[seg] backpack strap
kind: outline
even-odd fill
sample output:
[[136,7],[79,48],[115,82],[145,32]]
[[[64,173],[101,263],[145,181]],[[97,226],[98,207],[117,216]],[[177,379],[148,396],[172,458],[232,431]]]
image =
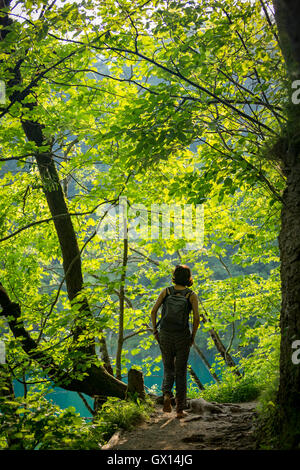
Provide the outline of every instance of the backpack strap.
[[190,300],[190,296],[194,293],[194,291],[190,289],[188,289],[188,291],[185,295],[185,296],[187,299],[189,303],[190,307],[190,312],[192,309],[192,304]]
[[176,290],[176,293],[181,293],[181,295],[186,296],[184,297],[189,298],[190,295],[193,291],[192,290],[188,288],[177,290],[173,287],[174,292],[174,294]]
[[174,286],[170,286],[166,288],[166,294],[163,300],[163,303],[167,297],[168,296],[172,294],[172,296],[175,292],[176,291],[176,293],[180,293],[180,291],[184,292],[185,290],[185,294],[180,294],[183,295],[189,300],[190,295],[194,292],[194,291],[188,288],[183,289],[181,290],[175,290]]
[[188,289],[188,291],[185,295],[185,296],[189,301],[190,296],[192,295],[194,291],[193,291],[190,289]]

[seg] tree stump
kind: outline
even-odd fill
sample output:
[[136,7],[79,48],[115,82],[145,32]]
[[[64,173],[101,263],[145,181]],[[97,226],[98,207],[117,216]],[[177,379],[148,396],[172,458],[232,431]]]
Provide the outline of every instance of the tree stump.
[[143,374],[142,372],[135,369],[131,368],[128,373],[128,384],[126,394],[126,398],[130,398],[134,396],[136,394],[138,398],[144,400],[146,396],[144,388],[144,383]]

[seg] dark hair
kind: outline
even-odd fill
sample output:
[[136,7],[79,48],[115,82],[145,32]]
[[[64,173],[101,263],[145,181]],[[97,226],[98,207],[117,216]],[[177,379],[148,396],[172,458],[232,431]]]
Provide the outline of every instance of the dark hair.
[[172,279],[173,283],[181,285],[190,287],[193,283],[193,281],[190,268],[186,265],[176,265],[174,272],[173,270]]

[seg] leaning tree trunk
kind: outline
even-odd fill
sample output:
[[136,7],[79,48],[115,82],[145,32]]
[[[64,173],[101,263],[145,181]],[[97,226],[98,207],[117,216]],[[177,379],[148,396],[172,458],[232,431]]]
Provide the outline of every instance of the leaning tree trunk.
[[290,101],[288,109],[288,120],[285,133],[275,149],[280,150],[279,158],[286,178],[286,187],[283,194],[283,203],[281,215],[281,228],[279,238],[279,243],[281,263],[281,280],[282,298],[280,320],[281,335],[280,358],[280,381],[277,401],[279,409],[278,420],[279,424],[278,435],[279,433],[278,447],[290,449],[298,447],[300,442],[300,365],[293,362],[292,357],[294,340],[300,340],[300,135],[299,131],[300,113],[300,105],[292,99],[293,90],[292,86],[293,80],[300,80],[300,2],[296,0],[274,0],[275,16],[279,34],[280,44],[285,61],[288,76],[290,83]]
[[199,378],[194,370],[191,365],[188,365],[188,371],[190,375],[200,390],[204,390],[205,388],[201,382]]
[[[37,150],[35,155],[42,183],[44,193],[51,213],[61,249],[66,286],[69,299],[71,303],[77,302],[80,306],[78,315],[74,323],[72,332],[74,340],[73,347],[79,349],[76,343],[77,336],[84,331],[84,319],[91,315],[88,303],[85,298],[75,299],[82,292],[83,282],[80,253],[75,232],[65,199],[51,151],[51,146],[43,134],[43,125],[33,118],[22,119],[21,123],[28,140],[36,144]],[[20,307],[10,301],[9,296],[2,292],[0,299],[0,305],[3,309],[3,314],[7,317],[9,326],[15,338],[20,341],[24,351],[42,367],[47,370],[54,383],[65,389],[85,393],[92,396],[111,395],[124,398],[126,390],[126,385],[109,374],[104,368],[93,365],[93,358],[96,358],[94,340],[79,348],[82,352],[81,361],[88,359],[89,366],[86,371],[86,376],[81,380],[72,379],[62,370],[57,366],[50,356],[42,351],[41,347],[34,341],[26,330],[21,319]],[[22,103],[22,99],[27,96],[25,92],[11,91],[11,87],[15,85],[22,86],[21,68],[22,58],[10,72],[12,77],[7,85],[7,95],[11,102],[19,101],[23,106],[27,115],[33,115],[38,103]],[[7,13],[0,16],[0,42],[5,47],[5,38],[12,22]],[[9,9],[10,0],[0,0],[0,7]],[[74,362],[74,374],[79,364]],[[48,151],[44,150],[46,146],[50,147]]]
[[[50,211],[53,218],[56,231],[60,244],[63,261],[63,265],[68,295],[70,302],[76,302],[76,296],[81,292],[83,285],[83,280],[80,253],[75,232],[52,156],[50,149],[48,152],[36,152],[36,159],[43,184],[43,188]],[[113,389],[115,395],[124,397],[125,387],[121,382],[108,374],[105,368],[98,368],[91,366],[87,371],[88,374],[87,379],[93,383],[91,389],[95,391],[95,384],[98,383],[98,388],[94,394],[98,395],[105,395]],[[43,137],[42,127],[38,122],[26,120],[22,122],[24,130],[28,139],[34,142],[40,147],[47,144]],[[75,324],[73,329],[74,347],[77,348],[76,341],[78,335],[84,332],[84,318],[88,318],[91,314],[87,300],[84,298],[77,302],[80,304],[78,323],[75,319]],[[95,347],[94,340],[87,345],[80,348],[84,354],[82,359],[95,356]],[[109,381],[114,383],[113,387],[107,385]],[[74,364],[74,370],[76,370],[78,364]],[[86,390],[91,390],[89,385]],[[83,391],[80,386],[78,391]]]
[[205,365],[208,371],[211,375],[213,378],[215,382],[221,382],[216,374],[216,373],[211,370],[211,366],[209,362],[206,357],[194,341],[193,346],[194,348],[201,359]]
[[[221,355],[228,367],[230,367],[233,372],[238,378],[242,378],[242,375],[238,369],[232,357],[225,346],[224,345],[221,339],[218,334],[214,328],[210,328],[209,333],[217,349]],[[210,321],[207,315],[207,313],[203,304],[200,299],[200,302],[203,310],[206,314],[202,313],[201,318],[203,323],[210,323]]]
[[19,305],[11,301],[7,293],[3,287],[0,287],[0,305],[3,309],[1,314],[7,318],[8,324],[15,338],[19,341],[24,351],[29,358],[37,362],[42,369],[46,371],[49,378],[58,386],[67,390],[85,393],[91,397],[108,396],[115,396],[121,398],[125,398],[127,388],[126,384],[113,377],[102,367],[96,366],[92,364],[88,367],[86,376],[81,380],[77,380],[76,376],[72,378],[68,372],[58,366],[50,355],[42,349],[39,345],[30,335],[24,326]]

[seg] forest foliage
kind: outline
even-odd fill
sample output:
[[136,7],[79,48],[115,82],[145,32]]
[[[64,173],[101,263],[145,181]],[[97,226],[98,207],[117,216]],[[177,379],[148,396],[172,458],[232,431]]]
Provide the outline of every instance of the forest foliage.
[[[274,27],[258,1],[121,1],[116,3],[99,1],[55,2],[24,0],[11,7],[12,24],[1,45],[1,78],[7,85],[7,102],[1,106],[0,151],[1,190],[0,209],[0,280],[13,300],[20,305],[23,324],[40,349],[50,354],[54,362],[71,377],[83,380],[90,361],[97,365],[105,364],[102,347],[104,338],[113,371],[124,381],[131,366],[141,369],[146,376],[156,371],[160,357],[151,329],[150,310],[163,286],[171,284],[171,272],[179,262],[191,266],[200,312],[210,320],[200,325],[195,344],[206,354],[213,353],[214,359],[210,366],[224,383],[211,383],[201,394],[210,400],[241,401],[255,397],[278,379],[280,284],[278,237],[280,224],[281,194],[285,180],[274,160],[268,157],[274,138],[279,136],[285,121],[285,78]],[[103,429],[112,397],[97,415],[91,429],[72,409],[61,410],[43,398],[53,386],[44,367],[29,357],[8,327],[7,318],[0,317],[1,339],[5,342],[6,362],[11,379],[24,385],[24,396],[7,401],[1,419],[4,431],[1,444],[31,448],[56,448],[59,444],[84,448],[88,442],[103,442],[117,423],[107,430]],[[81,256],[84,284],[78,299],[87,298],[92,315],[82,318],[78,303],[71,303],[65,286],[62,254],[35,158],[37,152],[51,152],[75,231]],[[202,248],[189,249],[190,240],[171,231],[170,237],[155,239],[138,227],[145,207],[147,222],[153,204],[175,206],[171,219],[174,228],[185,204],[204,208],[204,239]],[[98,225],[107,221],[109,208],[117,207],[120,196],[126,197],[130,230],[127,246],[122,238],[102,239]],[[209,333],[213,327],[244,376],[241,383],[224,361]],[[26,138],[22,124],[24,120],[41,123],[47,143],[40,146]],[[133,415],[133,421],[145,411],[140,403],[113,402],[115,409]],[[83,347],[96,340],[97,357],[87,359],[74,369]],[[73,325],[85,325],[74,346]],[[195,384],[188,391],[193,396],[201,396]],[[23,79],[17,84],[13,79],[17,69]],[[139,237],[132,237],[134,227]]]

